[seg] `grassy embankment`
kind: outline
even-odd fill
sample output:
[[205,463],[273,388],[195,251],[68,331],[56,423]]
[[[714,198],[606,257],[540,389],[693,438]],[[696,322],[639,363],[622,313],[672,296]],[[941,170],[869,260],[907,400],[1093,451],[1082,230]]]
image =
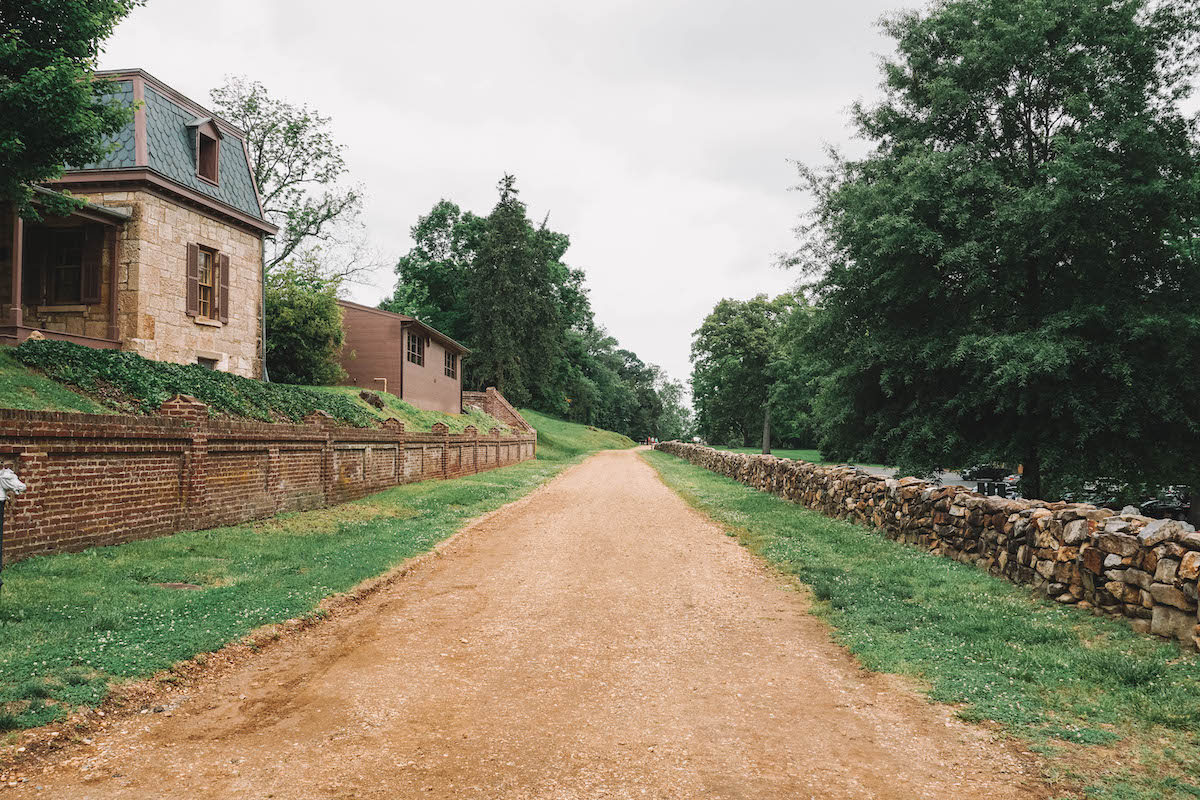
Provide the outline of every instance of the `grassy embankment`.
[[[529,493],[571,462],[595,450],[631,446],[626,437],[531,414],[533,423],[546,431],[537,460],[450,481],[429,481],[397,487],[356,502],[311,512],[283,515],[266,521],[22,561],[5,570],[0,607],[0,729],[15,729],[46,723],[63,716],[71,707],[100,704],[115,682],[148,676],[198,654],[214,651],[260,626],[313,613],[322,598],[344,591],[423,552],[463,527],[468,520]],[[194,584],[198,589],[165,588],[171,584]]]
[[608,449],[627,449],[636,445],[634,441],[622,435],[590,426],[586,426],[568,422],[527,409],[521,409],[520,413],[538,432],[538,445],[539,457],[562,461],[576,458],[590,453]]
[[48,341],[27,341],[17,348],[0,350],[0,408],[53,411],[74,411],[104,414],[151,414],[175,394],[192,395],[208,405],[213,416],[273,422],[296,422],[317,409],[350,426],[369,427],[391,417],[404,423],[408,431],[429,431],[436,422],[446,423],[453,434],[472,424],[484,434],[494,426],[509,433],[509,427],[476,409],[460,415],[420,410],[389,393],[373,392],[384,404],[378,410],[359,397],[359,390],[352,387],[307,387],[263,382],[193,365],[182,365],[148,360],[130,352],[96,350],[71,343]]
[[1030,592],[965,565],[892,541],[866,528],[826,517],[658,452],[645,454],[669,486],[740,539],[743,544],[813,589],[815,612],[834,626],[834,635],[870,669],[918,678],[934,701],[959,704],[963,719],[992,722],[1045,757],[1050,781],[1066,796],[1127,800],[1177,800],[1200,797],[1200,658],[1168,643],[1133,633],[1125,623],[1093,616],[1033,596]]

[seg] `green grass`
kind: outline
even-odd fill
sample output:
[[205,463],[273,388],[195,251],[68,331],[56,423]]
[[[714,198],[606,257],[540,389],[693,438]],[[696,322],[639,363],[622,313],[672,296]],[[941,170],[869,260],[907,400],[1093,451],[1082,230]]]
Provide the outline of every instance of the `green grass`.
[[77,412],[100,414],[112,412],[94,400],[73,391],[35,371],[29,369],[14,359],[11,348],[0,348],[0,408],[29,410]]
[[1083,787],[1085,796],[1107,800],[1195,799],[1200,791],[1200,658],[1171,644],[1133,633],[1127,625],[1056,604],[974,568],[887,539],[878,532],[821,515],[701,469],[662,452],[650,452],[645,457],[687,501],[736,534],[745,545],[813,589],[816,612],[834,627],[836,639],[848,647],[868,669],[919,678],[934,701],[960,704],[959,715],[968,721],[991,721],[1046,756],[1050,779],[1060,786]]
[[[805,461],[823,465],[842,464],[847,462],[830,461],[825,460],[821,452],[815,449],[773,449],[771,455],[783,458]],[[761,454],[761,447],[747,447],[715,446],[716,449],[732,452],[748,454]],[[876,468],[883,468],[883,465],[871,464],[857,464],[857,466]]]
[[527,409],[521,409],[520,413],[538,432],[539,458],[558,460],[570,460],[587,453],[610,449],[627,449],[637,445],[632,439],[619,434],[593,427],[568,422]]
[[[71,707],[99,705],[116,682],[148,676],[198,654],[215,651],[260,626],[312,613],[321,599],[349,588],[429,549],[479,515],[527,494],[567,465],[596,450],[619,446],[624,437],[534,414],[551,438],[542,440],[537,460],[450,481],[429,481],[397,487],[359,501],[310,512],[283,515],[264,521],[22,561],[6,569],[0,603],[0,730],[40,725],[63,717]],[[163,588],[171,583],[199,585],[199,590]]]

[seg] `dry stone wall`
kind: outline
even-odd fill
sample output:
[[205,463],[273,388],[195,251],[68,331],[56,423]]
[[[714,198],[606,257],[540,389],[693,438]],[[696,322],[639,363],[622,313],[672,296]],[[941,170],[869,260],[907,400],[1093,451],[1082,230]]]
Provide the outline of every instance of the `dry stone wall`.
[[732,453],[692,444],[666,442],[655,447],[714,472],[828,515],[874,526],[890,537],[981,568],[1018,584],[1031,586],[1057,601],[1109,615],[1129,617],[1134,628],[1200,648],[1200,622],[1197,615],[1197,579],[1200,574],[1200,534],[1185,523],[1116,512],[1086,504],[986,497],[957,486],[942,487],[916,478],[882,478],[850,466],[825,466],[769,456]]

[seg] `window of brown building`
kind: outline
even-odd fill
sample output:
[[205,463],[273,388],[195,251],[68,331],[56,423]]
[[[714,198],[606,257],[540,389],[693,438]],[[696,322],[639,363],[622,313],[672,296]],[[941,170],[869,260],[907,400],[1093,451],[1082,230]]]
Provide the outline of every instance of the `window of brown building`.
[[457,378],[457,355],[446,351],[445,356],[445,364],[444,369],[446,377]]
[[413,333],[409,331],[407,341],[407,360],[419,366],[424,366],[424,337]]
[[213,183],[217,183],[219,174],[219,141],[197,130],[197,174],[202,178]]
[[199,357],[197,359],[197,364],[206,368],[214,371],[218,369],[218,360],[213,358]]

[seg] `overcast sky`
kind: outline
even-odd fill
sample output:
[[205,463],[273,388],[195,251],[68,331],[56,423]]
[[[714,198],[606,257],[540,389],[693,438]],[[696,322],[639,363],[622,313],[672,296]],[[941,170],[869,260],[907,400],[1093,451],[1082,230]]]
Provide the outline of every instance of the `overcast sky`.
[[[568,263],[586,270],[596,317],[625,347],[687,382],[691,334],[718,299],[784,291],[797,277],[775,268],[773,255],[793,245],[792,228],[806,198],[787,189],[796,182],[791,159],[820,163],[824,144],[849,145],[846,113],[852,101],[877,95],[879,55],[890,49],[875,23],[881,15],[913,3],[859,0],[847,3],[800,0],[611,0],[583,3],[542,0],[461,0],[417,3],[358,0],[210,0],[202,7],[179,0],[152,0],[121,23],[100,64],[105,68],[141,67],[202,104],[229,73],[260,80],[273,94],[330,115],[354,179],[366,189],[365,218],[373,243],[390,264],[410,247],[411,224],[442,197],[485,215],[496,201],[495,184],[505,172],[514,173],[531,217],[571,236]],[[352,299],[374,304],[393,289],[390,265],[352,293]]]

